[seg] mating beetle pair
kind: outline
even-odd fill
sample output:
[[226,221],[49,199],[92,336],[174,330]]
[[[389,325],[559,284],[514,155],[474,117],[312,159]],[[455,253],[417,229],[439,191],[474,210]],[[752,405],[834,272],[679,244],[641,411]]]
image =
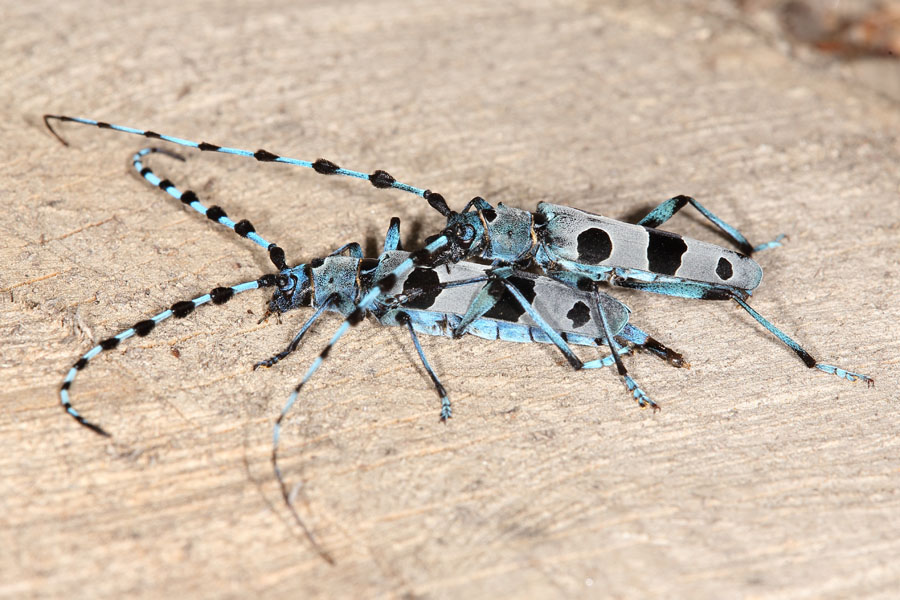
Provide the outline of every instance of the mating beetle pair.
[[[749,254],[779,245],[780,238],[754,248],[738,230],[723,221],[692,198],[683,195],[665,201],[635,225],[562,206],[541,202],[536,213],[499,205],[495,208],[480,198],[472,199],[460,214],[450,210],[442,195],[400,182],[382,169],[369,174],[342,168],[328,160],[305,161],[281,156],[263,149],[253,152],[87,119],[45,114],[48,129],[50,120],[75,122],[158,139],[201,150],[250,157],[261,162],[275,162],[310,168],[321,174],[347,176],[367,180],[377,188],[396,188],[422,197],[448,220],[442,233],[426,240],[427,246],[410,257],[379,283],[379,288],[388,288],[392,278],[417,266],[432,267],[474,257],[517,268],[534,262],[549,276],[584,291],[601,282],[675,297],[734,301],[796,353],[806,365],[849,380],[874,382],[867,376],[814,360],[799,344],[745,303],[762,279],[762,270]],[[656,229],[689,203],[737,244],[742,253]],[[463,324],[491,309],[491,297],[497,297],[501,285],[496,278],[486,286],[491,292],[468,308]],[[550,336],[572,365],[579,367],[580,361],[563,340]],[[285,272],[284,252],[274,244],[269,250],[275,266]],[[650,399],[628,378],[626,384],[643,406]],[[380,294],[374,289],[356,305],[364,311]],[[253,230],[249,222],[240,222],[235,231]],[[626,377],[627,370],[616,357],[619,373]],[[507,269],[499,278],[512,276],[518,268]],[[347,328],[343,325],[334,338],[338,339]],[[613,357],[618,356],[612,341]],[[219,216],[215,210],[209,218]]]
[[[273,464],[287,502],[287,489],[277,465],[277,447],[281,423],[302,388],[326,358],[337,339],[369,313],[383,324],[406,326],[424,366],[442,399],[441,418],[451,417],[448,395],[423,354],[416,333],[459,336],[465,333],[510,341],[554,343],[575,369],[616,365],[629,392],[641,406],[657,406],[629,375],[620,357],[632,347],[646,349],[676,366],[687,366],[681,356],[629,323],[629,308],[598,289],[602,283],[676,297],[712,300],[733,300],[813,368],[850,380],[874,384],[870,377],[817,361],[794,340],[755,311],[746,302],[763,277],[761,268],[749,255],[779,245],[780,238],[754,248],[741,233],[689,197],[679,196],[662,203],[634,225],[559,205],[540,203],[534,213],[475,198],[460,212],[451,211],[442,195],[400,182],[383,170],[368,174],[341,168],[329,160],[303,161],[260,150],[253,152],[80,118],[46,115],[43,120],[69,121],[139,135],[197,149],[310,168],[324,175],[341,175],[367,180],[377,188],[394,188],[422,197],[447,220],[441,232],[427,239],[423,249],[407,254],[399,249],[399,222],[392,222],[380,259],[364,259],[358,244],[347,244],[324,259],[289,268],[282,248],[261,238],[249,220],[233,222],[219,206],[205,207],[192,191],[181,192],[168,180],[159,178],[141,162],[148,153],[167,152],[150,147],[134,155],[134,166],[147,181],[202,214],[266,249],[278,272],[235,286],[214,289],[208,294],[180,303],[104,341],[87,352],[66,375],[60,394],[63,407],[82,424],[104,435],[106,431],[86,421],[71,405],[68,391],[76,373],[101,351],[111,349],[129,337],[146,335],[160,322],[172,316],[183,317],[204,303],[221,304],[240,292],[261,287],[276,287],[269,310],[280,313],[302,305],[317,309],[284,351],[256,365],[271,366],[295,349],[310,326],[328,309],[347,317],[294,390],[275,424]],[[688,204],[694,207],[737,245],[739,252],[656,229]],[[584,363],[572,352],[571,345],[610,346],[611,356]],[[491,267],[463,262],[471,257],[491,262]],[[523,270],[535,264],[545,275],[533,275]],[[316,542],[295,513],[311,541]]]

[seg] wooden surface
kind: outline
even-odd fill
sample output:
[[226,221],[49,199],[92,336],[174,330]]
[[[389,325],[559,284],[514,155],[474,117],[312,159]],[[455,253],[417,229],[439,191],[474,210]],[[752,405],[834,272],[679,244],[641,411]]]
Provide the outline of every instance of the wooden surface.
[[[414,4],[406,2],[129,3],[128,7],[88,0],[74,4],[4,3],[2,14],[0,291],[3,387],[0,391],[0,595],[7,597],[345,597],[888,598],[900,591],[900,446],[897,435],[900,239],[898,104],[820,66],[799,62],[743,21],[729,3],[573,2]],[[283,467],[300,511],[338,561],[332,568],[317,557],[287,516],[269,466],[272,420],[339,319],[325,318],[298,353],[272,370],[252,373],[251,364],[283,348],[310,312],[301,311],[258,325],[268,295],[249,292],[221,308],[206,308],[97,358],[72,385],[74,405],[115,434],[107,441],[74,424],[59,408],[57,392],[65,372],[92,344],[180,300],[256,277],[271,268],[263,251],[197,216],[131,174],[128,159],[144,139],[72,125],[61,128],[72,146],[64,149],[42,127],[43,112],[85,116],[218,143],[391,172],[401,180],[442,192],[457,209],[475,195],[529,209],[544,199],[620,218],[634,218],[673,194],[692,194],[757,243],[787,232],[786,247],[758,256],[766,274],[752,304],[823,360],[871,374],[876,390],[811,371],[735,306],[621,293],[634,322],[686,354],[692,370],[674,370],[645,354],[627,361],[633,375],[664,408],[657,414],[634,407],[613,371],[572,373],[553,348],[476,340],[425,339],[425,350],[453,396],[456,417],[445,426],[437,421],[438,402],[405,334],[366,323],[344,339],[302,397],[283,433]],[[183,165],[156,156],[151,165],[283,246],[292,265],[357,239],[376,250],[392,215],[402,218],[404,239],[421,240],[441,226],[441,218],[413,196],[239,158],[188,153]],[[724,243],[699,217],[685,213],[666,225],[675,232]]]

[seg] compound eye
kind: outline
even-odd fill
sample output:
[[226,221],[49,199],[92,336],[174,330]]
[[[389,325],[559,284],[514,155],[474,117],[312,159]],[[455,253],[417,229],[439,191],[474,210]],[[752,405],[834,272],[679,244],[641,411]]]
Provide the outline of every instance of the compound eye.
[[279,274],[276,279],[276,285],[283,290],[290,285],[290,280],[287,276],[283,274]]
[[475,235],[475,231],[474,227],[468,224],[459,227],[458,233],[458,237],[465,242],[470,242],[474,239]]

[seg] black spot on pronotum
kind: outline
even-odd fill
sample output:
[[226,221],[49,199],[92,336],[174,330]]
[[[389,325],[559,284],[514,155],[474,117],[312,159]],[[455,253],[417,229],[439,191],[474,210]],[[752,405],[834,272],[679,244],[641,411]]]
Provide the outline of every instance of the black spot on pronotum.
[[608,233],[601,229],[595,227],[586,230],[580,233],[577,238],[577,249],[579,262],[596,265],[609,258],[612,251],[612,242]]
[[496,219],[497,215],[496,210],[492,209],[486,209],[481,211],[481,213],[484,217],[487,222],[490,223]]
[[647,255],[650,271],[667,275],[675,275],[682,262],[682,257],[687,250],[687,245],[681,236],[671,233],[652,229],[648,229],[649,238],[647,250]]
[[716,273],[722,280],[726,280],[730,279],[733,275],[733,269],[732,265],[728,260],[723,257],[721,257],[718,262],[716,269]]
[[156,322],[151,319],[147,319],[136,323],[133,327],[136,333],[140,337],[144,337],[150,333],[154,329]]
[[326,159],[320,158],[313,162],[312,167],[317,173],[324,174],[332,174],[336,172],[340,167],[336,164]]
[[410,300],[404,305],[409,308],[420,309],[424,310],[430,308],[434,303],[442,291],[438,286],[440,282],[438,274],[435,270],[426,268],[415,268],[407,277],[403,284],[403,293],[410,296]]
[[391,188],[395,182],[395,178],[388,173],[382,170],[377,170],[369,175],[369,180],[375,188]]
[[111,337],[100,342],[100,346],[105,350],[109,350],[114,348],[119,345],[120,340],[115,337]]
[[320,268],[324,263],[324,260],[321,258],[317,258],[312,260],[309,264],[310,267],[314,269]]
[[566,316],[571,322],[574,329],[578,329],[590,321],[590,308],[584,303],[578,300],[568,312]]
[[223,218],[228,216],[220,206],[214,205],[207,209],[206,216],[209,219],[213,221],[218,221]]
[[195,304],[191,301],[180,301],[173,304],[171,308],[173,315],[177,318],[182,318],[190,314],[194,310]]
[[244,219],[235,224],[234,231],[239,235],[246,238],[249,234],[255,232],[255,228],[249,220]]

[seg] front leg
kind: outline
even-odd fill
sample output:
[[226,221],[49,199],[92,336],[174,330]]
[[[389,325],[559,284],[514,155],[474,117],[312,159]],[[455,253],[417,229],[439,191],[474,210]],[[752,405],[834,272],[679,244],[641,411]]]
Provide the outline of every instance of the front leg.
[[339,294],[331,294],[322,304],[310,318],[306,322],[285,349],[273,356],[264,360],[258,362],[254,365],[253,370],[263,367],[270,367],[277,363],[296,350],[305,334],[325,310],[333,309],[334,302],[339,298]]

